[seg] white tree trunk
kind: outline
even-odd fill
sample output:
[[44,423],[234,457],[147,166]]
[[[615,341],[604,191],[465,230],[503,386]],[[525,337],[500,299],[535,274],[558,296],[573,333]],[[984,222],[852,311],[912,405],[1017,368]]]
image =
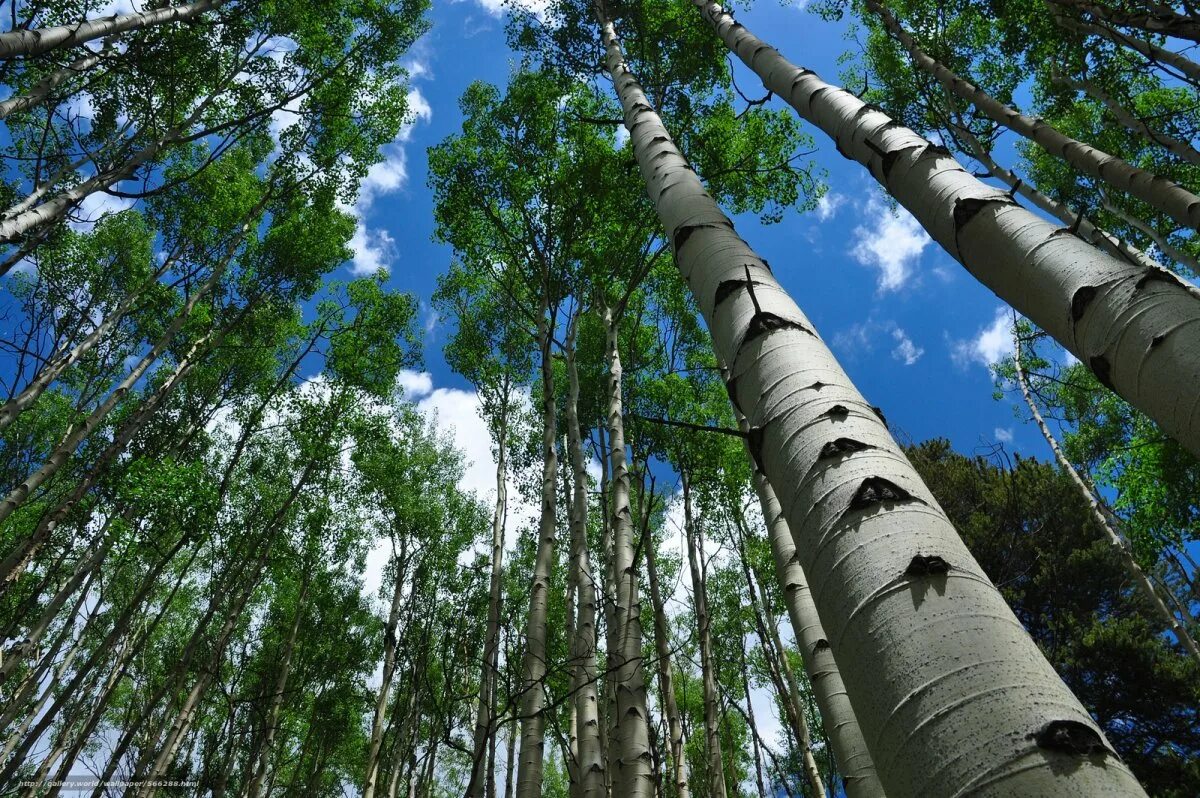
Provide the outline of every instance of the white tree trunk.
[[4,119],[13,113],[22,112],[41,105],[53,90],[67,80],[91,69],[103,59],[102,53],[88,53],[64,67],[49,74],[30,88],[25,94],[12,97],[0,103],[0,119]]
[[552,326],[543,304],[543,312],[539,322],[539,345],[541,352],[543,435],[542,446],[543,462],[539,535],[527,620],[520,692],[521,740],[516,789],[517,798],[537,798],[542,794],[545,718],[543,713],[545,704],[544,681],[547,670],[547,620],[551,574],[556,540],[557,474],[556,431],[556,404],[551,353]]
[[[974,559],[888,432],[876,410],[858,393],[809,322],[709,196],[676,147],[625,62],[610,22],[601,18],[608,68],[616,85],[637,161],[683,274],[711,331],[717,356],[730,366],[730,396],[751,425],[750,444],[767,479],[788,489],[779,496],[822,619],[882,784],[889,796],[1144,795],[1086,711],[1057,676]],[[791,78],[807,97],[807,75],[792,68]],[[837,109],[857,100],[837,98]]]
[[1045,121],[1028,116],[992,97],[928,55],[887,9],[874,0],[865,0],[866,7],[877,15],[885,26],[908,52],[914,65],[938,80],[946,89],[973,105],[993,121],[1036,143],[1048,152],[1088,175],[1142,200],[1152,207],[1169,216],[1182,226],[1200,230],[1200,198],[1177,183],[1137,167],[1120,158],[1064,134]]
[[1088,505],[1093,518],[1120,559],[1131,580],[1166,624],[1181,646],[1192,656],[1200,660],[1200,648],[1177,617],[1166,605],[1148,576],[1134,558],[1128,543],[1103,511],[1095,495],[1066,456],[1045,421],[1031,393],[1026,373],[1021,360],[1022,350],[1020,334],[1014,334],[1015,345],[1014,366],[1019,387],[1026,405],[1061,469],[1066,473]]
[[582,798],[604,798],[606,791],[605,759],[601,746],[601,730],[598,698],[597,639],[596,624],[597,594],[587,541],[588,476],[584,454],[578,408],[580,388],[575,356],[574,338],[575,322],[571,324],[570,342],[566,353],[569,388],[567,409],[568,445],[573,475],[570,521],[571,543],[571,568],[576,586],[577,604],[577,619],[570,651],[574,670],[573,688],[577,744],[576,765],[579,783],[578,790]]
[[[938,243],[980,280],[1080,359],[1107,385],[1154,420],[1195,455],[1200,453],[1200,337],[1200,296],[1168,271],[1148,269],[1112,258],[1013,202],[1008,194],[977,181],[947,153],[844,90],[825,83],[811,71],[796,67],[726,14],[719,4],[693,0],[730,50],[759,75],[765,86],[790,104],[799,114],[836,140],[840,152],[866,166],[900,204],[907,208]],[[710,237],[711,226],[728,224],[714,205],[701,215],[684,213],[680,202],[671,197],[667,229],[672,236],[694,229]],[[660,163],[657,181],[680,178]],[[645,174],[651,178],[656,172],[647,161]],[[633,123],[633,107],[628,107],[628,123]],[[663,189],[655,185],[651,194],[657,197]]]
[[626,798],[648,798],[653,795],[655,782],[652,770],[652,758],[649,746],[647,696],[642,650],[643,636],[637,567],[634,555],[632,510],[623,425],[622,388],[623,372],[618,343],[619,320],[614,317],[610,308],[604,310],[608,367],[608,408],[609,458],[612,470],[613,588],[616,600],[615,615],[618,619],[619,647],[609,667],[615,666],[616,707],[619,732],[618,772],[613,774],[614,794]]
[[0,35],[0,59],[35,56],[62,47],[72,47],[97,39],[143,28],[174,22],[185,22],[208,10],[218,8],[226,0],[198,0],[190,4],[179,6],[169,6],[135,13],[116,15],[84,21],[75,25],[62,25],[46,28],[10,31]]

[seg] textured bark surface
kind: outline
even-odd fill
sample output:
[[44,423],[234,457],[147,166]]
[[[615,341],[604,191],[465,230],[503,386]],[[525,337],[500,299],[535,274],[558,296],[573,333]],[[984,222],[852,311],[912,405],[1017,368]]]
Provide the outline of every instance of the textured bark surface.
[[1119,46],[1127,47],[1143,56],[1151,63],[1176,70],[1183,79],[1200,83],[1200,64],[1180,54],[1162,47],[1148,40],[1132,34],[1127,34],[1109,27],[1083,22],[1069,16],[1051,0],[1047,0],[1047,5],[1056,23],[1065,29],[1087,35],[1094,35],[1107,40]]
[[1140,199],[1173,219],[1182,226],[1200,230],[1200,198],[1177,183],[1135,166],[1122,159],[1062,133],[1047,122],[1024,114],[1012,107],[998,101],[927,54],[889,11],[875,0],[865,0],[866,5],[908,52],[913,64],[936,79],[947,89],[974,106],[992,120],[1027,138],[1080,171]]
[[796,557],[795,544],[774,492],[762,474],[755,471],[753,481],[767,527],[776,571],[796,640],[829,743],[833,750],[848,798],[881,798],[884,794],[839,671],[835,656],[820,621],[807,581]]
[[47,28],[16,30],[0,34],[0,59],[22,56],[27,57],[41,54],[57,48],[77,46],[91,40],[166,23],[187,21],[209,10],[219,7],[226,0],[197,0],[197,2],[179,6],[169,6],[135,13],[116,15],[83,21],[76,25],[61,25]]
[[0,103],[0,119],[7,118],[10,114],[25,111],[40,105],[47,99],[52,91],[64,82],[91,69],[101,61],[103,56],[99,53],[90,53],[77,59],[65,67],[49,74],[35,84],[24,94],[12,97]]
[[1022,353],[1021,339],[1018,334],[1015,338],[1016,352],[1014,362],[1016,377],[1023,398],[1034,420],[1063,472],[1067,474],[1087,504],[1094,520],[1104,533],[1107,541],[1117,554],[1128,574],[1130,579],[1166,624],[1181,646],[1192,656],[1200,660],[1200,648],[1184,627],[1165,603],[1148,576],[1133,557],[1128,543],[1103,511],[1096,496],[1064,453],[1042,415],[1031,393],[1026,373],[1021,361]]
[[[1169,272],[1117,260],[1016,204],[1008,194],[974,179],[944,148],[938,147],[846,91],[823,82],[815,73],[795,66],[733,19],[716,3],[692,0],[729,48],[801,116],[835,139],[840,153],[864,165],[899,203],[907,208],[937,242],[989,288],[1069,350],[1113,390],[1149,416],[1194,454],[1200,451],[1200,323],[1200,295]],[[729,223],[715,206],[701,212],[672,208],[666,227],[673,236],[685,227],[702,231],[701,239],[711,239],[713,230]],[[680,180],[666,162],[660,164],[658,182]],[[707,243],[689,243],[691,261]],[[729,272],[721,280],[744,279],[745,275]]]
[[[682,157],[626,64],[611,24],[602,19],[609,71],[615,82],[637,161],[686,281],[711,332],[717,356],[730,367],[730,396],[751,424],[750,446],[767,479],[788,489],[779,495],[818,609],[882,784],[889,796],[1144,795],[1085,710],[1057,676],[969,552],[888,431],[878,412],[858,393],[805,316],[775,281],[769,268],[739,236]],[[800,91],[807,77],[793,68],[791,76]]]
[[615,795],[631,798],[648,798],[653,795],[655,783],[648,731],[647,695],[642,648],[643,636],[638,578],[633,541],[633,521],[623,423],[622,394],[622,366],[618,346],[619,321],[609,309],[604,311],[608,368],[608,445],[611,470],[613,550],[612,556],[613,586],[616,602],[614,614],[618,619],[618,651],[611,655],[610,667],[615,667],[615,688],[619,749],[616,772],[611,775]]
[[596,621],[597,611],[597,590],[591,565],[587,538],[588,478],[578,411],[580,388],[575,356],[573,323],[567,357],[569,385],[567,413],[568,445],[573,477],[570,520],[571,544],[571,568],[576,586],[577,615],[571,647],[572,662],[575,669],[573,682],[577,754],[578,794],[584,798],[603,798],[606,794],[606,764],[600,742],[601,732],[598,697],[597,640]]
[[527,620],[520,692],[520,748],[516,789],[517,798],[536,798],[541,795],[543,774],[545,719],[543,713],[545,702],[544,681],[547,670],[547,620],[550,584],[556,538],[557,479],[556,424],[556,407],[553,366],[551,356],[551,328],[543,307],[539,333],[541,354],[543,433],[542,448],[543,462],[539,535]]

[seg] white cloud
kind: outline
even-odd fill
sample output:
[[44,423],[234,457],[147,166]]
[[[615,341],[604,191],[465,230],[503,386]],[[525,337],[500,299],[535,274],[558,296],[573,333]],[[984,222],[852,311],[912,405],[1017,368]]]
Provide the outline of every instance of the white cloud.
[[1011,355],[1015,349],[1012,334],[1012,312],[1004,306],[998,308],[991,323],[981,328],[973,338],[955,341],[951,344],[951,356],[955,363],[963,367],[973,363],[979,363],[987,368]]
[[395,240],[385,229],[368,229],[361,221],[356,224],[354,233],[349,243],[353,253],[350,271],[356,277],[372,275],[382,270],[390,273],[390,265],[395,255]]
[[630,134],[627,128],[624,124],[617,127],[615,134],[615,147],[618,151],[623,148],[628,140],[629,140]]
[[[475,2],[489,14],[496,17],[502,16],[510,6],[515,6],[533,13],[540,18],[544,17],[546,10],[550,4],[550,0],[475,0]],[[452,0],[452,2],[461,2],[461,0]]]
[[1004,443],[1012,443],[1014,439],[1014,434],[1012,428],[1002,428],[998,427],[994,429],[993,435],[997,441]]
[[868,223],[856,227],[854,231],[855,243],[849,253],[860,263],[880,270],[878,287],[881,292],[897,290],[905,286],[911,276],[916,262],[931,240],[912,215],[900,207],[894,211],[875,196],[871,196],[864,211]]
[[882,334],[888,334],[895,343],[891,350],[892,357],[907,366],[915,364],[926,351],[914,342],[904,329],[891,320],[879,321],[872,316],[865,321],[854,325],[848,329],[836,333],[833,338],[833,346],[842,350],[852,357],[858,354],[872,351],[875,347],[878,337]]
[[840,208],[847,200],[845,195],[838,194],[830,191],[825,194],[819,199],[815,210],[818,220],[822,222],[827,221],[835,215]]
[[419,399],[433,393],[433,375],[426,371],[412,371],[404,368],[397,381],[404,392],[404,398],[411,402],[415,402]]
[[103,216],[127,210],[136,203],[133,199],[114,196],[103,192],[93,192],[85,197],[81,203],[75,208],[71,215],[70,226],[77,231],[86,232],[91,231],[95,225]]
[[915,345],[902,328],[896,327],[892,331],[892,335],[897,343],[896,347],[892,350],[892,357],[903,362],[907,366],[914,365],[924,353],[924,349]]

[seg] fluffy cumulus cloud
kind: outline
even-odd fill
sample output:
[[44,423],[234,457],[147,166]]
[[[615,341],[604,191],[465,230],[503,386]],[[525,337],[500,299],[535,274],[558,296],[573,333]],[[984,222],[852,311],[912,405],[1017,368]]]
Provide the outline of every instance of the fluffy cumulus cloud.
[[411,139],[415,125],[432,119],[432,108],[418,88],[412,88],[408,95],[408,118],[395,139],[382,148],[383,159],[371,166],[361,183],[358,199],[353,207],[347,209],[357,220],[350,246],[354,254],[349,268],[355,277],[373,274],[381,270],[389,271],[396,254],[395,241],[386,230],[368,227],[366,220],[372,208],[379,198],[403,190],[408,178],[405,144]]
[[998,427],[994,429],[993,436],[998,442],[1005,443],[1012,443],[1014,439],[1014,434],[1012,428],[1004,428]]
[[975,363],[988,367],[1011,355],[1015,349],[1011,331],[1013,322],[1011,310],[1002,306],[996,310],[992,321],[979,329],[974,337],[951,342],[951,356],[955,363],[962,367]]
[[[515,6],[531,12],[540,17],[544,17],[546,11],[550,4],[550,0],[475,0],[476,4],[484,9],[488,14],[498,17],[504,14],[510,7]],[[452,0],[452,2],[459,2],[462,0]]]
[[915,364],[924,353],[924,349],[915,345],[911,339],[902,328],[896,327],[892,329],[892,336],[896,344],[892,351],[892,357],[902,362],[907,366]]
[[836,215],[838,211],[847,201],[847,196],[830,191],[819,198],[815,211],[816,215],[819,221],[823,222],[827,221]]
[[[921,254],[931,240],[915,219],[902,208],[891,209],[877,196],[872,196],[863,210],[864,224],[857,226],[853,232],[854,244],[849,252],[860,264],[879,270],[878,287],[880,292],[896,291],[906,286],[913,274],[914,268]],[[837,210],[831,207],[830,214]],[[818,206],[818,217],[822,212]]]

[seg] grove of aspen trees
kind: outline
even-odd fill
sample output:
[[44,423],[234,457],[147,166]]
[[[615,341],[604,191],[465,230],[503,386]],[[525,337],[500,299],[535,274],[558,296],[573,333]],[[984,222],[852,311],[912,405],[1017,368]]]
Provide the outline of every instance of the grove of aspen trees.
[[0,796],[490,798],[912,798],[1200,795],[1200,8],[1189,0],[744,0],[734,7],[692,0],[0,0]]

